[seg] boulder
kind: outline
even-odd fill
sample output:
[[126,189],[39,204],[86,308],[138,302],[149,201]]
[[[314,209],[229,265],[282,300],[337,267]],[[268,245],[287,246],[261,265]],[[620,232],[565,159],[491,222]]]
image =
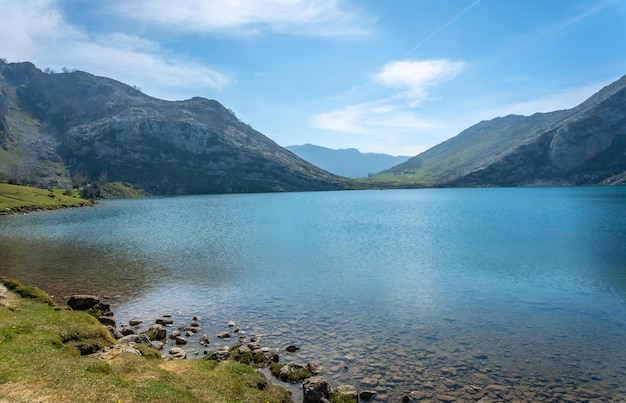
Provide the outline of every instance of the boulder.
[[115,327],[111,326],[107,326],[110,333],[112,337],[116,339],[116,340],[121,339],[124,335],[118,330]]
[[123,336],[131,335],[136,333],[133,329],[126,327],[124,328],[123,328],[121,332]]
[[225,338],[230,338],[230,333],[226,332],[221,332],[217,334],[217,337],[220,338],[227,339]]
[[303,382],[303,403],[329,403],[333,396],[332,388],[328,382],[323,377],[316,376],[305,379]]
[[132,319],[129,321],[129,325],[132,326],[137,326],[144,322],[143,321],[138,319]]
[[364,391],[359,394],[360,401],[361,400],[367,402],[371,401],[375,396],[376,394],[376,392],[372,391]]
[[157,319],[156,319],[155,323],[158,324],[166,326],[170,326],[173,325],[173,320],[165,318],[159,318]]
[[286,347],[285,346],[285,350],[290,353],[293,353],[300,349],[298,347],[294,345],[290,345]]
[[311,361],[307,363],[307,367],[309,371],[312,375],[317,375],[323,372],[324,370],[324,368],[318,363],[314,361]]
[[103,324],[107,326],[117,327],[116,326],[116,322],[114,318],[106,316],[100,316],[99,318],[98,316],[98,321]]
[[166,337],[167,333],[163,326],[159,324],[155,324],[150,327],[154,332],[154,338],[157,340],[164,340]]
[[96,305],[100,303],[100,299],[96,296],[90,295],[75,295],[70,297],[67,303],[73,310],[88,310],[92,308]]
[[186,359],[187,354],[186,353],[183,349],[178,347],[175,347],[169,350],[168,354],[167,359],[172,360],[179,360]]
[[216,352],[212,352],[210,358],[215,361],[219,362],[222,361],[229,360],[232,358],[230,352],[221,350]]
[[187,339],[185,337],[181,336],[177,336],[176,338],[175,336],[175,341],[176,345],[183,345],[187,344]]
[[278,373],[277,376],[280,380],[287,382],[297,382],[307,378],[311,376],[310,372],[307,365],[296,363],[291,363],[283,366]]

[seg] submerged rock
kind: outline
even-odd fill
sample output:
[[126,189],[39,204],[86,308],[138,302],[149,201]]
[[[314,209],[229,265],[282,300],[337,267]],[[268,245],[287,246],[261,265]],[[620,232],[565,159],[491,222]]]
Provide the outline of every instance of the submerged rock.
[[70,297],[67,303],[73,310],[88,310],[92,308],[96,305],[100,303],[100,299],[96,296],[90,295],[75,295]]

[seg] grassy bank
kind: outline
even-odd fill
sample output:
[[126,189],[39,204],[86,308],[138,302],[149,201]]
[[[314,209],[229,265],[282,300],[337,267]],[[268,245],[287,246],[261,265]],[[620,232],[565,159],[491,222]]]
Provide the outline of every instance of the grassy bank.
[[92,201],[81,198],[74,195],[66,195],[62,189],[46,190],[27,186],[15,185],[0,183],[0,214],[6,214],[59,209],[63,208],[87,206],[92,205]]
[[283,389],[268,384],[265,378],[255,372],[250,366],[232,361],[217,362],[204,359],[166,361],[128,353],[119,354],[108,360],[98,359],[79,353],[115,343],[106,328],[90,315],[84,312],[55,307],[47,295],[37,288],[24,286],[15,281],[1,280],[0,285],[5,284],[14,291],[0,294],[0,401],[23,402],[37,401],[42,402],[70,401],[75,402],[173,402],[273,402],[290,401]]

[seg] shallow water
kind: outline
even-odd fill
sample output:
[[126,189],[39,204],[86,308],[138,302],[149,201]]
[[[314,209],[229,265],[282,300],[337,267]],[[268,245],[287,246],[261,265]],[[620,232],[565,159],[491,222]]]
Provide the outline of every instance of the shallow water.
[[[318,360],[326,369],[324,374],[335,383],[346,383],[377,392],[377,401],[396,400],[414,390],[414,397],[452,395],[469,402],[485,395],[525,401],[578,400],[618,401],[626,399],[626,353],[622,347],[626,339],[626,188],[442,189],[171,197],[101,202],[97,207],[0,218],[0,274],[40,286],[61,299],[76,292],[108,295],[120,324],[138,316],[147,324],[164,313],[172,313],[177,325],[187,324],[194,315],[201,316],[202,332],[212,336],[211,348],[233,343],[213,339],[233,319],[246,335],[262,335],[262,345],[279,348],[295,342],[301,348],[296,354],[280,354],[284,361]],[[203,351],[193,339],[187,349]]]

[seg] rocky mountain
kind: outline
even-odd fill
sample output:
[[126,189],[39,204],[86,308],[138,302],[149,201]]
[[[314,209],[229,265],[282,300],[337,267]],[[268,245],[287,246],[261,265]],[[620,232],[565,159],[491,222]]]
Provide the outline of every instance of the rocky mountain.
[[531,116],[512,115],[481,122],[465,130],[456,136],[383,173],[378,177],[400,183],[427,186],[512,186],[559,185],[626,184],[626,75],[619,80],[607,86],[575,108],[547,113],[538,113]]
[[388,169],[409,159],[409,156],[395,156],[379,153],[362,153],[355,148],[341,149],[332,149],[310,144],[300,145],[287,146],[286,148],[305,160],[332,173],[350,178],[363,178],[375,173]]
[[333,175],[303,160],[244,123],[217,101],[199,98],[182,101],[165,101],[150,97],[137,89],[111,79],[96,76],[80,71],[56,73],[43,72],[30,63],[7,63],[0,60],[0,175],[5,178],[47,186],[66,186],[89,183],[126,182],[155,194],[176,194],[324,190],[344,189],[351,186],[348,180]]

